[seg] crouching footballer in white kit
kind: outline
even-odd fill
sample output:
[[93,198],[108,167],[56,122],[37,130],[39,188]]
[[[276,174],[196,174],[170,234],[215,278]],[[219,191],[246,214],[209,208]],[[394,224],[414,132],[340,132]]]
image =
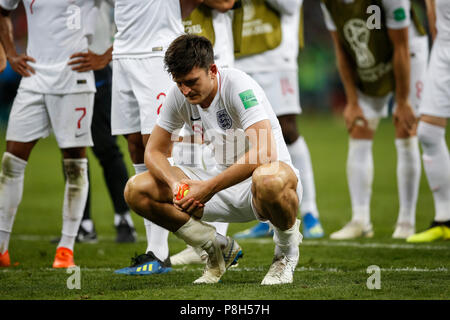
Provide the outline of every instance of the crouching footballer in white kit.
[[[144,159],[149,171],[136,175],[130,179],[125,190],[125,199],[134,211],[145,218],[169,230],[189,245],[205,250],[209,255],[203,275],[193,283],[217,283],[228,267],[236,263],[242,255],[241,248],[235,240],[217,233],[215,227],[203,222],[245,222],[257,219],[270,221],[274,227],[275,257],[271,266],[261,284],[268,285],[291,283],[299,257],[299,244],[302,238],[299,228],[300,221],[296,218],[302,193],[298,172],[293,166],[282,135],[280,125],[261,87],[245,73],[235,69],[218,70],[215,64],[212,45],[206,38],[194,35],[182,35],[172,42],[165,55],[165,66],[177,85],[168,94],[146,148]],[[177,134],[185,124],[194,128],[214,145],[214,152],[218,164],[213,170],[182,166],[171,166],[167,158]],[[186,185],[189,190],[179,197],[179,188]]]
[[62,236],[58,246],[53,264],[53,268],[65,268],[74,266],[73,247],[85,206],[88,189],[86,146],[92,146],[90,126],[92,117],[95,88],[94,77],[92,71],[78,73],[72,70],[68,64],[72,55],[78,52],[87,52],[89,36],[92,32],[97,11],[93,0],[82,0],[75,3],[57,0],[37,1],[23,0],[28,22],[28,39],[27,54],[17,54],[10,29],[9,12],[17,8],[20,0],[0,0],[0,38],[13,69],[23,76],[9,118],[6,138],[7,142],[6,151],[3,155],[0,176],[0,266],[6,267],[10,266],[8,247],[15,216],[22,197],[25,170],[30,153],[39,139],[47,137],[53,131],[64,158],[64,173],[67,177],[64,196]]

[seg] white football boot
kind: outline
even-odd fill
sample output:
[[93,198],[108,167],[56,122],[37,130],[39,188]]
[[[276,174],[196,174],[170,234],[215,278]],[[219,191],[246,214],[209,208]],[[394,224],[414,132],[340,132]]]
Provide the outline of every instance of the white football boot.
[[172,256],[170,259],[172,265],[178,265],[199,264],[205,264],[207,260],[208,254],[203,249],[199,248],[195,248],[191,246],[187,246],[187,248],[180,252]]
[[415,226],[409,223],[397,223],[396,226],[395,230],[392,236],[392,238],[397,239],[406,239],[410,236],[414,234],[415,234]]
[[330,235],[330,239],[337,240],[351,239],[358,238],[369,238],[373,237],[374,233],[373,231],[372,224],[369,224],[365,226],[360,222],[355,220],[351,220],[350,222],[346,224],[343,228],[335,232]]
[[288,284],[293,282],[293,275],[299,259],[299,253],[296,257],[291,257],[281,254],[274,257],[272,264],[268,272],[262,281],[260,285],[271,285]]
[[195,284],[208,284],[217,283],[226,271],[231,265],[236,264],[238,260],[243,256],[242,251],[238,243],[233,239],[227,236],[228,243],[226,247],[222,249],[219,243],[216,239],[208,241],[206,245],[203,246],[203,249],[207,252],[208,256],[206,265],[202,276],[193,282]]

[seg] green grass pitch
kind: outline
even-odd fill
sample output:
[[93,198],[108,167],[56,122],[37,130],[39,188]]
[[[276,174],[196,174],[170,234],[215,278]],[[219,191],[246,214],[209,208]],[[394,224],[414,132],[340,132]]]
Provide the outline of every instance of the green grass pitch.
[[[173,271],[163,275],[141,276],[114,275],[114,270],[128,265],[133,254],[143,252],[146,247],[145,233],[142,220],[137,215],[133,215],[139,236],[136,244],[118,244],[114,243],[113,210],[98,162],[90,151],[89,156],[91,162],[92,214],[100,240],[97,244],[77,244],[75,248],[75,260],[81,269],[81,289],[67,289],[67,280],[70,275],[63,270],[53,270],[51,266],[56,246],[49,241],[60,234],[62,218],[63,183],[60,154],[52,137],[40,141],[32,154],[26,171],[24,193],[16,218],[9,249],[14,267],[0,270],[0,299],[163,299],[168,300],[201,299],[249,299],[253,300],[278,299],[288,300],[319,299],[450,299],[450,241],[425,244],[408,244],[404,241],[391,239],[398,210],[398,200],[396,178],[396,157],[393,126],[390,118],[381,122],[374,144],[374,157],[375,173],[371,206],[375,237],[370,239],[336,242],[328,239],[304,240],[300,248],[301,255],[292,285],[265,287],[259,285],[271,263],[274,246],[270,238],[239,241],[245,255],[236,268],[231,269],[223,276],[221,284],[195,286],[191,282],[201,275],[203,266],[174,267]],[[350,218],[350,203],[345,170],[348,137],[341,119],[318,115],[304,115],[299,118],[299,126],[309,146],[312,158],[321,220],[327,235],[344,225]],[[422,174],[417,210],[417,230],[426,229],[433,218],[434,208],[431,194],[424,174]],[[381,290],[369,290],[366,285],[368,277],[367,268],[372,265],[380,266]],[[184,249],[184,244],[171,234],[168,242],[172,254]],[[242,230],[254,223],[229,225],[229,235]],[[119,138],[131,174],[132,170],[124,140]],[[5,134],[3,130],[0,134],[0,152],[5,150]]]

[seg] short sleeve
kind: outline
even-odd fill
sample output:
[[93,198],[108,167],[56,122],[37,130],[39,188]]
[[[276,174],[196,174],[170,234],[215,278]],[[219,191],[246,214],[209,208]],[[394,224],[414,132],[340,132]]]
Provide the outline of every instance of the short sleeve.
[[321,2],[321,6],[324,18],[325,24],[328,30],[331,31],[336,31],[337,29],[331,16],[328,10],[324,4],[322,3]]
[[383,0],[383,6],[386,16],[386,24],[389,29],[402,29],[410,26],[411,20],[411,15],[410,13],[411,5],[409,0]]
[[172,134],[176,131],[182,128],[185,122],[179,110],[181,110],[180,105],[184,103],[184,100],[178,97],[178,89],[175,85],[169,92],[164,102],[159,115],[157,119],[157,125]]
[[21,0],[0,0],[0,6],[7,10],[11,11],[16,9],[18,5]]
[[238,79],[231,79],[232,84],[229,93],[230,104],[233,112],[241,124],[243,130],[245,130],[252,125],[263,120],[269,119],[265,109],[265,103],[267,100],[261,88],[256,82],[247,75],[241,74],[243,75],[236,78]]

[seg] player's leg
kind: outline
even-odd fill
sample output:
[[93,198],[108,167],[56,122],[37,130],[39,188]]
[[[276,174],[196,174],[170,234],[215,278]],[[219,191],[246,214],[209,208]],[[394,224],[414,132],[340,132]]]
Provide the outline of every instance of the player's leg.
[[86,156],[86,147],[93,145],[91,134],[91,126],[93,110],[94,97],[94,93],[76,93],[78,94],[56,95],[47,95],[45,98],[48,112],[58,145],[62,152],[64,173],[66,178],[62,214],[63,218],[62,231],[62,235],[57,247],[55,258],[53,265],[54,268],[66,268],[74,265],[73,254],[75,241],[78,232],[85,207],[89,185],[88,176],[88,160]]
[[26,143],[11,141],[7,141],[7,147],[2,159],[0,175],[0,267],[6,267],[10,266],[10,257],[8,252],[10,236],[14,222],[18,207],[21,201],[23,192],[24,174],[28,159],[32,149],[37,141]]
[[[114,218],[114,222],[117,232],[116,242],[132,242],[136,241],[136,234],[129,210],[123,196],[123,191],[128,180],[128,174],[126,166],[124,162],[122,153],[119,148],[116,137],[111,134],[111,70],[109,66],[107,68],[95,72],[96,82],[103,81],[101,85],[97,86],[97,91],[95,97],[93,119],[91,128],[94,145],[92,150],[102,166],[104,179],[110,195],[115,213]],[[81,226],[85,223],[84,217]]]
[[[151,222],[171,231],[188,245],[204,250],[208,253],[208,258],[204,274],[193,283],[217,283],[228,267],[236,263],[242,254],[241,250],[238,244],[230,238],[217,233],[215,227],[208,223],[203,222],[175,208],[172,202],[172,191],[166,184],[159,181],[152,176],[150,172],[145,172],[130,179],[125,190],[125,197],[127,202],[133,210]],[[210,173],[203,169],[190,168],[191,173],[194,171],[199,174],[188,178],[201,180],[213,177]],[[176,167],[178,178],[183,179],[188,177],[180,168]],[[210,200],[205,206],[214,206],[213,201]],[[213,212],[217,212],[216,208],[212,208]]]
[[[395,142],[397,153],[397,175],[399,199],[399,212],[395,230],[392,238],[405,239],[415,233],[416,204],[418,196],[421,172],[421,162],[420,157],[419,142],[416,134],[410,135],[405,132],[397,129]],[[410,63],[410,94],[409,99],[412,107],[418,117],[418,111],[423,93],[425,78],[428,62],[428,38],[425,36],[410,39],[411,62]]]
[[397,154],[397,175],[399,199],[399,212],[395,230],[394,229],[393,238],[401,239],[405,239],[415,233],[415,214],[419,188],[421,171],[420,151],[417,137],[415,133],[411,135],[402,128],[397,127],[395,142]]
[[[183,138],[183,142],[176,142],[173,147],[172,154],[173,162],[176,166],[180,165],[195,168],[202,168],[208,170],[214,168],[215,162],[213,154],[210,148],[206,145],[194,142],[197,137],[195,135],[200,133],[195,133],[187,127],[184,127],[180,134]],[[170,259],[172,265],[203,264],[207,262],[207,253],[200,248],[195,248],[191,246],[187,246],[187,248],[171,256]],[[217,233],[226,236],[228,227],[229,224],[224,222],[207,222],[216,228]]]
[[[159,110],[165,97],[165,93],[173,84],[163,67],[162,57],[148,59],[114,60],[112,107],[111,121],[113,134],[117,135],[121,134],[126,136],[130,155],[136,174],[147,171],[144,161],[145,142],[152,130]],[[160,266],[153,272],[146,272],[141,274],[149,274],[171,271],[167,245],[168,231],[161,228],[144,219],[148,245],[146,253],[139,256],[136,262],[141,262],[142,268],[157,264]],[[130,268],[134,271],[140,267],[133,263],[131,267],[118,270],[118,273],[130,274]],[[127,73],[127,77],[122,75]]]
[[300,210],[303,222],[303,235],[305,239],[312,238],[320,238],[324,236],[324,232],[319,219],[319,213],[316,201],[316,194],[314,176],[311,158],[309,150],[305,140],[300,134],[298,128],[295,114],[286,114],[278,117],[287,147],[294,165],[300,172],[300,176],[302,180],[303,190],[303,196]]
[[[174,84],[165,70],[162,57],[154,57],[149,59],[144,59],[137,61],[135,66],[137,69],[132,83],[134,92],[139,105],[141,121],[141,130],[144,140],[144,147],[156,123],[157,117],[163,105],[167,93]],[[146,252],[152,252],[156,257],[162,261],[170,261],[169,253],[168,240],[169,231],[149,221],[145,221],[145,226],[147,237],[147,247]],[[144,70],[147,72],[142,72]]]
[[292,168],[284,162],[275,162],[258,167],[254,172],[252,178],[252,184],[253,206],[260,217],[270,221],[274,229],[275,255],[272,265],[262,282],[263,285],[268,285],[290,283],[293,281],[293,273],[299,258],[299,250],[298,246],[302,239],[299,229],[300,222],[297,218],[302,192],[301,182],[298,179]]
[[433,197],[434,201],[435,211],[434,219],[429,229],[411,236],[406,240],[409,242],[429,242],[441,239],[450,240],[450,164],[449,152],[445,137],[445,130],[447,123],[447,119],[445,118],[427,115],[422,115],[418,129],[418,134],[423,150],[423,156],[424,168]]
[[[350,194],[352,210],[352,218],[350,222],[346,224],[343,228],[331,234],[330,239],[340,240],[341,239],[350,239],[360,237],[372,237],[373,233],[372,226],[370,222],[370,202],[372,189],[373,173],[373,158],[372,151],[373,137],[376,126],[375,124],[369,127],[355,126],[350,135],[346,168],[347,170],[347,178]],[[370,124],[376,121],[369,121]]]
[[445,139],[445,135],[447,120],[450,116],[450,84],[448,50],[446,45],[436,40],[433,46],[422,99],[420,107],[420,111],[421,117],[418,128],[418,135],[423,151],[423,163],[428,182],[433,195],[435,211],[434,221],[432,222],[431,227],[423,232],[413,235],[406,240],[409,242],[427,242],[442,239],[450,239],[450,213],[449,209],[450,203],[450,164],[448,147]]
[[44,103],[43,95],[19,89],[9,116],[6,138],[7,143],[5,153],[3,154],[0,173],[0,266],[6,267],[10,265],[10,258],[8,250],[10,237],[18,207],[22,198],[24,179],[24,175],[29,155],[39,139],[45,137],[49,134],[49,122]]

